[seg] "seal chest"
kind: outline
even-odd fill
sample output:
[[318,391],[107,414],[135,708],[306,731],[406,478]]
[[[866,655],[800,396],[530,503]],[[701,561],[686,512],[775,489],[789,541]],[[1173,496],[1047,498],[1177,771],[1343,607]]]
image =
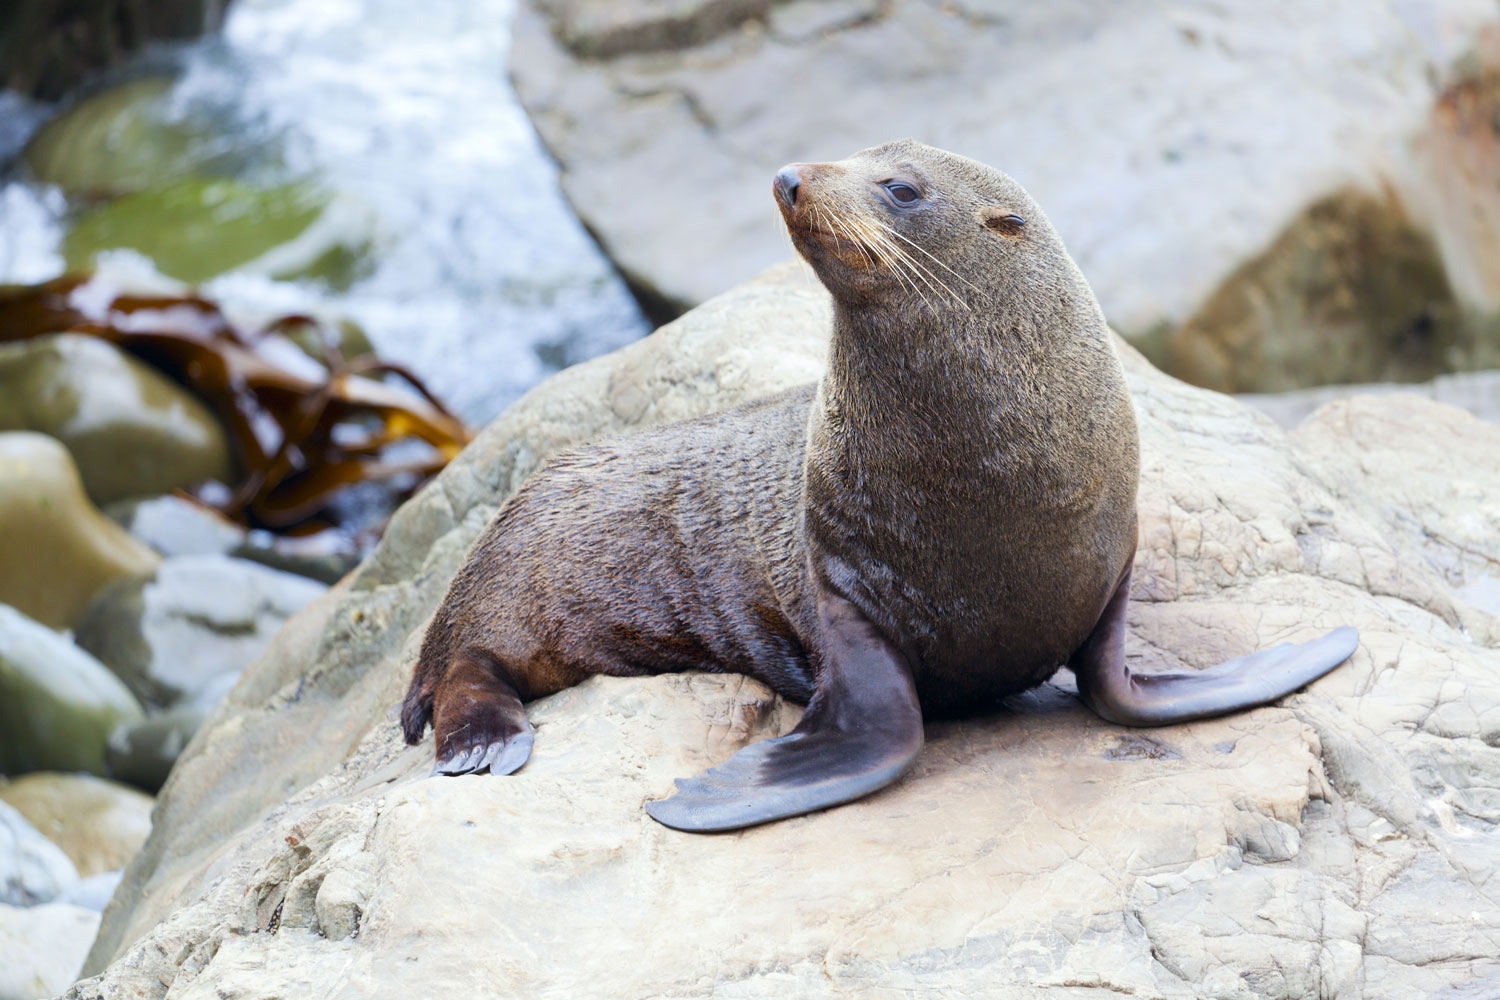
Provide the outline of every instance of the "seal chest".
[[1043,681],[1061,664],[1074,667],[1083,701],[1107,719],[1149,726],[1231,711],[1276,698],[1333,668],[1355,648],[1352,629],[1188,675],[1132,675],[1123,664],[1124,611],[1135,541],[1138,447],[1134,415],[1110,334],[1091,291],[1042,213],[1018,184],[995,169],[913,142],[895,142],[828,164],[790,164],[775,175],[772,188],[795,247],[833,295],[829,368],[821,381],[737,409],[575,450],[540,470],[507,502],[478,540],[429,627],[401,714],[406,738],[415,744],[433,723],[438,773],[509,773],[524,764],[533,739],[523,704],[599,672],[627,676],[688,669],[747,673],[809,707],[793,733],[749,746],[647,810],[667,826],[707,831],[752,825],[848,801],[896,780],[921,750],[923,715],[974,709]]

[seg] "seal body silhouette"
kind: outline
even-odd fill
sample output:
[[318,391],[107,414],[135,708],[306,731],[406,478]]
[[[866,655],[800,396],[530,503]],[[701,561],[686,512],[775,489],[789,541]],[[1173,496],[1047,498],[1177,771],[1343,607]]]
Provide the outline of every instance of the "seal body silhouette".
[[829,367],[822,381],[722,413],[629,435],[560,455],[516,491],[476,542],[429,627],[401,714],[406,740],[414,744],[433,723],[438,773],[509,773],[526,762],[533,738],[522,705],[595,674],[636,675],[692,670],[747,673],[808,708],[791,734],[753,744],[646,808],[666,826],[701,831],[739,828],[852,800],[896,780],[921,750],[924,717],[975,709],[1046,680],[1062,664],[1075,670],[1082,701],[1108,721],[1160,726],[1269,702],[1328,672],[1354,651],[1358,635],[1349,627],[1194,673],[1138,674],[1125,668],[1122,638],[1136,532],[1138,433],[1122,370],[1094,295],[1040,210],[1019,185],[996,169],[908,140],[865,150],[839,163],[788,165],[772,186],[795,246],[834,298]]

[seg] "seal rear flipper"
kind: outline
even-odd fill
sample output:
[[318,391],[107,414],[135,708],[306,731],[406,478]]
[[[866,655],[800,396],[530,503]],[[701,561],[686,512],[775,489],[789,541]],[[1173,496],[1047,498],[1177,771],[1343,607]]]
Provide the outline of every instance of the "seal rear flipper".
[[695,833],[733,830],[805,813],[857,799],[895,781],[914,761],[923,743],[921,712],[909,667],[900,652],[847,600],[826,592],[819,597],[819,616],[823,631],[822,666],[815,693],[801,722],[789,735],[748,745],[722,764],[693,779],[677,779],[678,791],[670,798],[646,804],[647,813],[666,826]]
[[1128,567],[1089,639],[1068,663],[1077,676],[1079,695],[1086,705],[1105,720],[1129,726],[1160,726],[1220,715],[1269,703],[1325,675],[1348,658],[1358,646],[1358,631],[1351,627],[1340,627],[1309,643],[1283,644],[1224,662],[1200,671],[1146,674],[1132,673],[1125,664],[1123,637],[1130,573]]
[[494,775],[510,774],[521,767],[530,756],[534,734],[526,717],[522,701],[498,660],[483,651],[469,650],[457,657],[435,686],[433,701],[433,723],[437,763],[432,774],[453,775],[487,770]]

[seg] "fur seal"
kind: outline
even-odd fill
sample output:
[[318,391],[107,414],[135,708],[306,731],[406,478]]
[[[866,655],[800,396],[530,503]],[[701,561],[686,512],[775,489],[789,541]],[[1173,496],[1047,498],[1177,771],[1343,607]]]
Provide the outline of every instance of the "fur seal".
[[835,321],[824,379],[736,409],[576,449],[539,470],[510,498],[476,542],[427,631],[400,718],[409,744],[433,723],[438,773],[509,773],[526,762],[533,738],[523,705],[595,674],[638,675],[691,670],[747,673],[808,708],[791,734],[752,744],[646,809],[665,826],[700,832],[740,828],[850,801],[897,780],[921,750],[924,717],[973,709],[1043,682],[1062,664],[1076,671],[1081,700],[1109,722],[1150,727],[1234,711],[1277,699],[1332,670],[1356,649],[1357,632],[1343,627],[1309,643],[1279,646],[1201,672],[1139,675],[1124,665],[1125,609],[1136,542],[1137,426],[1120,363],[1095,296],[1041,211],[1018,183],[981,163],[907,140],[865,150],[839,163],[791,164],[776,174],[772,188],[796,248],[833,296]]

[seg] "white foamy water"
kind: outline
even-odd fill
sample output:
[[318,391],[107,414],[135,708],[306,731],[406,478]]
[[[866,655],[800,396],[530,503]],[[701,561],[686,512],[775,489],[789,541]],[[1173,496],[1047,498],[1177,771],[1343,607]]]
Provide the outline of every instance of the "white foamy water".
[[[382,355],[410,366],[467,419],[482,423],[551,370],[619,346],[649,329],[625,287],[580,226],[557,190],[554,166],[543,151],[506,78],[512,0],[235,0],[222,36],[188,48],[171,102],[177,111],[229,121],[231,142],[276,148],[260,179],[314,178],[340,195],[338,219],[375,237],[374,269],[345,292],[266,278],[274,260],[208,282],[206,291],[236,311],[263,314],[319,307],[346,314],[364,326]],[[0,191],[0,280],[40,280],[60,269],[56,197],[13,183]]]

